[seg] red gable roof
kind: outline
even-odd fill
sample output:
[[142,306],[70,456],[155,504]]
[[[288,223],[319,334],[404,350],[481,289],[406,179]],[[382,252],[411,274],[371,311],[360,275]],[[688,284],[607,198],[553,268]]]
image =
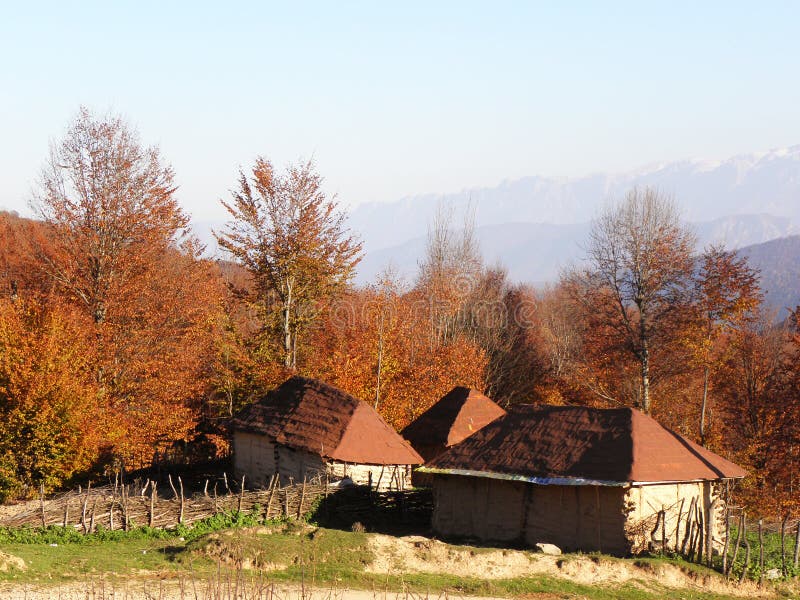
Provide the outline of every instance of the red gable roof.
[[448,472],[490,477],[494,475],[539,482],[576,483],[672,482],[737,478],[744,477],[747,473],[735,464],[667,429],[650,417],[633,408],[599,409],[574,406],[515,406],[505,415],[431,461],[423,470],[433,472]]
[[339,461],[362,464],[391,465],[416,465],[424,462],[414,449],[367,404],[324,382],[296,376],[291,378],[260,400],[242,409],[233,419],[232,426],[236,430],[262,434],[285,446],[304,450]]
[[417,449],[433,447],[445,448],[457,444],[489,423],[506,414],[504,410],[490,399],[476,390],[458,386],[454,388],[404,429],[400,434]]

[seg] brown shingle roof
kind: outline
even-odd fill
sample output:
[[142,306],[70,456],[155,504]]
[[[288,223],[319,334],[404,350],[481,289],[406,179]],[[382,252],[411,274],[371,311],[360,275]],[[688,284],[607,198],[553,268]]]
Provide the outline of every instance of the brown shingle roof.
[[638,482],[661,482],[707,480],[744,477],[746,473],[743,469],[660,425],[655,420],[635,409],[597,409],[574,406],[519,406],[511,408],[507,415],[495,421],[431,461],[423,470],[453,472],[481,476],[499,475],[545,483]]
[[422,463],[422,459],[397,432],[388,425],[373,408],[339,389],[318,380],[295,376],[267,394],[264,398],[244,408],[233,418],[232,425],[234,429],[264,435],[283,445],[304,450],[339,461],[362,464],[391,465],[414,465]]
[[400,433],[416,449],[424,455],[422,449],[434,447],[445,448],[460,442],[491,422],[505,414],[503,409],[486,396],[475,390],[460,386],[454,388],[404,429]]

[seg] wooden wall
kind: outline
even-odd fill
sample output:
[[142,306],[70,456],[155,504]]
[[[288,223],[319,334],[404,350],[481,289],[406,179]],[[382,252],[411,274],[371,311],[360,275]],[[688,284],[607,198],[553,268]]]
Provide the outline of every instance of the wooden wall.
[[402,490],[411,487],[411,467],[407,465],[369,465],[345,463],[327,460],[318,455],[274,443],[265,436],[236,431],[233,436],[234,446],[234,469],[237,477],[245,476],[253,485],[266,485],[275,472],[279,474],[282,486],[306,481],[336,481],[348,476],[356,485],[366,485],[370,483],[379,491]]
[[433,529],[441,535],[454,538],[469,537],[491,542],[512,542],[532,546],[539,542],[553,543],[563,550],[595,550],[615,554],[625,554],[627,550],[623,504],[624,490],[620,488],[593,486],[543,486],[520,482],[473,477],[434,475]]
[[433,479],[434,502],[433,527],[438,534],[453,538],[474,538],[490,542],[511,542],[532,546],[539,542],[551,543],[566,551],[597,551],[618,555],[661,549],[663,540],[665,548],[687,552],[687,531],[702,527],[705,536],[703,550],[720,550],[724,542],[723,504],[719,498],[716,485],[709,482],[651,485],[631,487],[537,485],[528,483],[479,477],[455,476],[434,474]]

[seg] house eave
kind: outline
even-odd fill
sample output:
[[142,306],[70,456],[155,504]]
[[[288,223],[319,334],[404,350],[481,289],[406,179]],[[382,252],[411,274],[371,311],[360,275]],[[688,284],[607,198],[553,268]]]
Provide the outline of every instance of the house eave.
[[723,477],[712,479],[675,480],[651,481],[626,481],[604,480],[575,477],[546,477],[463,469],[444,469],[424,466],[417,468],[417,472],[433,474],[475,477],[509,481],[515,481],[540,485],[623,487],[634,487],[686,483],[699,483],[703,482],[738,479],[742,477]]
[[586,486],[625,487],[631,485],[631,482],[602,480],[566,477],[546,477],[530,476],[484,471],[480,471],[461,469],[442,469],[424,466],[417,469],[418,472],[434,474],[464,476],[485,478],[509,481],[515,481],[540,485]]

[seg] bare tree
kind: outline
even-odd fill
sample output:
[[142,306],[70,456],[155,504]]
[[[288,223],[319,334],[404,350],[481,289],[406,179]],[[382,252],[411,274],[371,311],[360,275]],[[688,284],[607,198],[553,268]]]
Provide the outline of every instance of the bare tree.
[[419,265],[419,274],[416,285],[418,289],[423,291],[429,303],[432,347],[447,342],[457,335],[460,318],[459,311],[478,283],[483,270],[483,263],[478,241],[475,235],[474,210],[471,206],[465,212],[460,227],[454,226],[455,210],[451,204],[440,204],[428,230],[426,255]]
[[674,201],[655,190],[633,188],[622,201],[611,206],[592,222],[588,250],[590,268],[586,275],[590,284],[608,291],[613,299],[612,309],[607,313],[608,324],[620,333],[627,349],[639,364],[640,376],[639,405],[644,412],[650,413],[651,355],[655,344],[674,331],[676,321],[688,299],[693,269],[693,252],[696,241],[694,234],[682,221]]

